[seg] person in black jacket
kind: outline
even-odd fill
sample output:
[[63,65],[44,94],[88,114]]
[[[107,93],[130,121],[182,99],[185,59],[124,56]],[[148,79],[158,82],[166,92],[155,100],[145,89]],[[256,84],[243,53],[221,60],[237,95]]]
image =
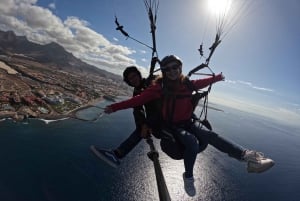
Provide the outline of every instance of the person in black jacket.
[[[157,113],[158,101],[153,101],[142,106],[136,107],[133,110],[133,112],[136,128],[125,141],[122,142],[116,149],[110,150],[100,149],[94,146],[90,147],[98,157],[113,167],[117,168],[120,164],[120,160],[128,154],[141,140],[141,139],[146,138],[151,134],[152,134],[159,139],[159,125],[157,124],[159,121],[160,115]],[[129,86],[134,87],[133,96],[139,95],[142,91],[148,87],[152,80],[147,79],[143,78],[140,71],[134,66],[129,66],[124,70],[123,75],[123,79]]]

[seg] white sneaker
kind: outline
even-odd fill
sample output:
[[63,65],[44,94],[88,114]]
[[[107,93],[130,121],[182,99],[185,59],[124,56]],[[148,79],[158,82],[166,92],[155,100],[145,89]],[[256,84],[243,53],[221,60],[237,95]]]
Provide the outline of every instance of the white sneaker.
[[194,184],[194,178],[192,177],[187,178],[185,177],[185,173],[183,173],[184,188],[187,194],[192,197],[193,196],[195,196],[196,192],[196,190]]
[[271,168],[275,163],[272,159],[264,157],[263,153],[254,151],[252,150],[246,150],[244,154],[243,158],[247,163],[247,171],[250,173],[254,173],[252,172],[259,173],[263,172]]

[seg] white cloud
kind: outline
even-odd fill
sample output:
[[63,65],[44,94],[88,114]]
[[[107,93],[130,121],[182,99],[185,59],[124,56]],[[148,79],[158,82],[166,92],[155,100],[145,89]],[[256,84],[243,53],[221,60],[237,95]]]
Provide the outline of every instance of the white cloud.
[[4,16],[6,13],[6,15],[11,13],[14,7],[14,3],[13,0],[1,0],[0,3],[0,14],[1,12]]
[[252,85],[252,83],[244,81],[238,80],[237,82],[244,85],[249,86],[251,87]]
[[236,84],[236,81],[229,80],[225,79],[225,83],[226,82],[230,84]]
[[253,89],[255,89],[263,91],[273,92],[274,90],[266,88],[260,87],[252,86]]
[[259,87],[255,85],[254,85],[250,82],[243,81],[239,80],[235,81],[231,80],[225,80],[225,83],[235,85],[237,88],[239,84],[240,87],[247,87],[255,90],[269,92],[276,92],[272,89],[263,87]]
[[55,3],[50,3],[48,6],[49,8],[54,10],[55,8],[56,10],[56,6]]
[[254,85],[250,82],[249,82],[238,80],[237,83],[239,83],[243,85],[247,86],[253,89],[264,91],[272,92],[275,90],[271,89],[262,87],[259,87]]
[[[61,45],[68,51],[72,53],[77,57],[88,63],[115,73],[121,74],[125,67],[131,65],[137,65],[135,60],[129,57],[129,56],[137,52],[124,46],[113,44],[101,34],[96,32],[89,27],[89,22],[86,21],[73,16],[69,16],[64,21],[55,15],[50,9],[41,7],[36,5],[37,0],[0,0],[0,29],[5,31],[12,30],[18,35],[25,35],[30,41],[42,44],[53,42],[59,43]],[[50,3],[48,8],[55,9],[55,3]],[[118,41],[118,38],[113,38],[113,41]],[[145,68],[139,67],[144,71]]]

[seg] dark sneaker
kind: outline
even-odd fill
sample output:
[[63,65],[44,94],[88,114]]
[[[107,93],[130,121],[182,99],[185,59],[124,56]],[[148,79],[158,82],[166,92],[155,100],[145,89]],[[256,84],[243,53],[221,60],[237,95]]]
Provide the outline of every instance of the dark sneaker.
[[252,150],[246,150],[244,154],[243,158],[247,163],[247,171],[250,173],[260,173],[266,171],[272,167],[275,163],[272,159],[264,157],[263,153],[254,151]]
[[194,178],[192,177],[187,178],[185,177],[185,173],[183,173],[184,188],[187,194],[192,197],[193,196],[195,196],[196,192],[196,190],[194,184]]
[[120,165],[120,161],[117,157],[112,150],[106,150],[97,148],[93,145],[91,145],[90,148],[92,151],[96,156],[104,161],[111,166],[115,168],[116,168]]

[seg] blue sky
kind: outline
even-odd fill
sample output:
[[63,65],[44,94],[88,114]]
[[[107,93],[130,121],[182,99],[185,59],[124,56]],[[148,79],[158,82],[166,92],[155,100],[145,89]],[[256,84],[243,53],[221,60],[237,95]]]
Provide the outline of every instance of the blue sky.
[[[211,59],[210,66],[215,73],[223,72],[227,81],[214,85],[210,97],[211,101],[269,117],[282,122],[298,125],[300,121],[300,59],[299,55],[300,49],[300,2],[296,0],[252,0],[233,0],[227,21],[232,24],[236,21],[236,25],[231,29],[229,25],[224,27],[224,31],[228,31]],[[42,44],[54,41],[60,44],[66,49],[81,59],[100,68],[119,74],[129,65],[137,65],[143,72],[147,73],[151,54],[151,50],[130,39],[126,39],[121,33],[115,30],[114,18],[116,14],[119,21],[131,36],[147,44],[152,44],[149,24],[144,2],[140,0],[90,0],[86,1],[72,0],[0,0],[0,30],[13,30],[18,35],[26,35],[29,40]],[[170,54],[176,54],[183,60],[185,73],[205,60],[199,56],[198,47],[203,42],[205,55],[208,55],[208,50],[214,39],[216,22],[211,10],[207,5],[207,0],[160,0],[159,4],[156,33],[158,54],[160,58]],[[236,13],[239,8],[243,13]]]

